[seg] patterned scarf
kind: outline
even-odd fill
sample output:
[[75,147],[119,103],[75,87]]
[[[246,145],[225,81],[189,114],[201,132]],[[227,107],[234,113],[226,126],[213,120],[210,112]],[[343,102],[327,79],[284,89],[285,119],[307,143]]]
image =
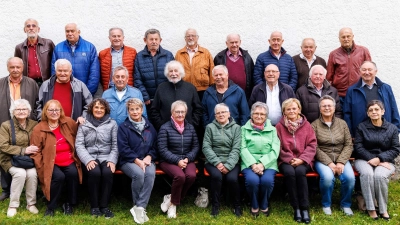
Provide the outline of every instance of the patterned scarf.
[[178,125],[180,124],[176,122],[172,116],[171,117],[171,118],[174,123],[176,128],[180,134],[182,134],[184,130],[184,123],[183,121],[182,125]]
[[252,119],[250,119],[250,121],[251,125],[254,130],[259,132],[264,130],[264,128],[266,125],[265,121],[262,125],[258,125],[254,124]]
[[292,134],[296,133],[295,132],[300,126],[303,122],[303,117],[299,116],[301,117],[299,118],[295,121],[294,122],[288,119],[287,116],[284,116],[284,119],[285,125],[290,133]]

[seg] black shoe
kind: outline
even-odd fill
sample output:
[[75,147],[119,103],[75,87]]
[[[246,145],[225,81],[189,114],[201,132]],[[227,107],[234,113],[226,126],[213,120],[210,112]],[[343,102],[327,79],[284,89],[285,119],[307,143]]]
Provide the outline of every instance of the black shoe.
[[4,201],[5,199],[9,198],[9,194],[4,192],[2,192],[2,194],[0,196],[0,201]]
[[102,214],[99,209],[100,208],[91,208],[90,211],[92,216],[97,217],[102,216]]
[[298,222],[299,224],[302,220],[302,217],[300,209],[295,209],[294,212],[294,221]]
[[303,210],[301,211],[302,217],[302,222],[307,223],[305,224],[309,224],[311,221],[309,214],[309,211],[307,210]]
[[369,217],[373,219],[373,220],[377,220],[380,218],[378,216],[374,217],[370,216],[369,212],[369,210],[367,210],[365,211],[368,216],[369,214]]
[[270,211],[270,209],[269,207],[267,211],[263,211],[261,210],[262,213],[267,217],[269,217],[271,209]]
[[380,217],[385,220],[388,221],[390,220],[390,216],[386,217],[382,215],[384,214],[380,214]]
[[44,214],[44,216],[48,216],[53,217],[54,215],[54,210],[50,209],[47,208]]
[[73,207],[68,203],[64,203],[62,207],[63,207],[64,213],[66,215],[72,215],[73,213]]
[[212,206],[211,215],[211,216],[215,217],[218,216],[219,212],[219,207],[217,206]]
[[113,218],[114,216],[113,212],[109,209],[107,207],[105,208],[101,208],[100,211],[103,215],[104,213],[104,215],[106,219]]
[[259,211],[255,212],[253,212],[250,208],[250,212],[251,214],[254,218],[255,220],[259,215]]
[[242,210],[240,206],[235,206],[233,213],[234,211],[234,213],[237,217],[241,217],[242,215]]

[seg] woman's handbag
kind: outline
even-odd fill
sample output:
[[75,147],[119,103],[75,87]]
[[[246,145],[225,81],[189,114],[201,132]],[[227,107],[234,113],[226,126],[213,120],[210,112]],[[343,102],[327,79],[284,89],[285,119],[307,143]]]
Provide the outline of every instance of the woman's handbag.
[[[12,166],[20,168],[29,169],[34,167],[34,163],[32,159],[29,156],[25,155],[13,155],[12,158],[11,162]],[[13,120],[11,118],[10,122],[11,126],[12,138],[12,145],[16,145],[15,129]]]
[[198,190],[198,194],[195,200],[195,205],[202,208],[206,208],[207,207],[209,203],[208,194],[208,190],[206,188],[202,187],[201,186]]

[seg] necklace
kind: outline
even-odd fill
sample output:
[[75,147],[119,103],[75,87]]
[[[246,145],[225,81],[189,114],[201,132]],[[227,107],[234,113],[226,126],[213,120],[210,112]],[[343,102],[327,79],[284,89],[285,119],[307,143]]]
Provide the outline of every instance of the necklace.
[[49,128],[53,129],[52,130],[56,129],[59,125],[58,123],[54,126],[52,126],[48,123]]

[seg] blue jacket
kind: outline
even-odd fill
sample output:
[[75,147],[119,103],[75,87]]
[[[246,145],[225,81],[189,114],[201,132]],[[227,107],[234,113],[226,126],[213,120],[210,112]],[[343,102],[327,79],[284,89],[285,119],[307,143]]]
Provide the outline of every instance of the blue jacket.
[[156,90],[159,84],[163,82],[168,81],[164,74],[164,69],[166,64],[170,61],[174,60],[173,54],[169,51],[164,49],[160,46],[158,52],[153,58],[147,49],[146,45],[145,48],[136,55],[135,63],[134,82],[134,86],[138,88],[142,93],[144,101],[146,101],[154,98]]
[[59,59],[66,59],[71,62],[73,71],[74,77],[85,83],[91,94],[94,95],[97,91],[100,78],[100,65],[98,60],[97,53],[95,46],[89,42],[80,37],[79,38],[75,51],[73,52],[67,40],[60,43],[56,45],[53,52],[51,64],[52,64],[51,71],[52,76],[55,75],[55,70],[54,63]]
[[278,66],[280,72],[279,81],[288,85],[291,86],[294,91],[296,90],[297,82],[298,77],[296,68],[293,59],[290,55],[286,54],[285,48],[281,48],[281,54],[279,60],[274,54],[269,46],[269,50],[261,54],[257,57],[254,69],[253,81],[256,86],[264,81],[265,81],[264,72],[265,68],[270,64],[274,64]]
[[[357,130],[357,126],[362,122],[367,119],[368,119],[366,111],[367,102],[365,93],[362,86],[362,77],[358,82],[350,87],[347,91],[343,107],[344,119],[346,121],[353,138],[355,135]],[[400,119],[398,110],[396,102],[390,85],[382,82],[379,78],[375,77],[376,82],[378,87],[379,100],[383,102],[385,107],[385,112],[383,116],[386,121],[394,124],[400,131]]]
[[215,119],[214,109],[216,104],[221,103],[225,103],[229,107],[230,115],[241,127],[248,121],[250,115],[249,108],[244,91],[240,87],[229,80],[229,86],[224,94],[221,102],[218,101],[217,93],[215,84],[209,87],[205,92],[202,100],[203,110],[204,110],[203,117],[203,125],[206,126],[210,123]]
[[[142,93],[136,88],[128,86],[127,84],[126,89],[127,87],[126,92],[122,97],[120,101],[116,93],[116,89],[115,87],[108,89],[104,92],[103,93],[102,98],[104,98],[109,104],[111,109],[110,116],[110,117],[116,121],[118,125],[125,121],[128,115],[127,112],[126,103],[129,99],[133,98],[137,98],[143,101]],[[146,107],[143,107],[143,117],[147,117]]]
[[146,122],[144,130],[141,132],[134,127],[132,123],[128,118],[120,125],[119,125],[117,137],[117,142],[119,154],[119,165],[121,166],[128,162],[134,162],[135,159],[138,158],[142,160],[148,155],[152,156],[152,161],[156,160],[157,154],[157,133],[152,125],[147,119],[143,117]]

